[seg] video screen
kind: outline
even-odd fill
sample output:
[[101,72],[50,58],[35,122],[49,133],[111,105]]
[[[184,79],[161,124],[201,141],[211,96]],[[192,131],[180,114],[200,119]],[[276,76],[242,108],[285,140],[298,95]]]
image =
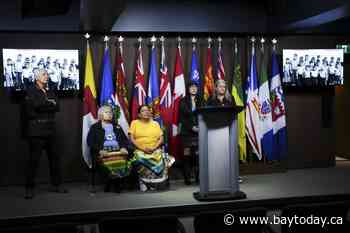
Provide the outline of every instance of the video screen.
[[58,91],[79,90],[79,54],[78,50],[64,50],[42,49],[3,49],[3,80],[5,88],[12,88],[17,91],[25,90],[33,86],[35,82],[36,72],[40,69],[46,69],[49,76],[48,89]]
[[343,49],[292,49],[283,49],[283,84],[288,86],[307,87],[322,87],[340,85],[344,84],[343,69],[344,53]]

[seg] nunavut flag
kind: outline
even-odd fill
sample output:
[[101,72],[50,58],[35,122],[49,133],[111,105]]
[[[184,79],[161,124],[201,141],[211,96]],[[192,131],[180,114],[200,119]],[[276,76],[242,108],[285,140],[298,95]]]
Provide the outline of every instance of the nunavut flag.
[[97,121],[97,115],[96,90],[94,76],[92,61],[91,49],[87,40],[87,47],[85,67],[84,88],[83,108],[83,112],[82,137],[82,155],[85,162],[90,169],[92,167],[92,163],[90,154],[90,150],[87,144],[87,135],[91,126]]

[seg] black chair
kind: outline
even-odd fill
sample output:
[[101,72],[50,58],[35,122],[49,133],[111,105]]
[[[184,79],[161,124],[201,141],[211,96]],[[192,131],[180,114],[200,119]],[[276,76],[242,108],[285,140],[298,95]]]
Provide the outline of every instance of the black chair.
[[99,224],[100,233],[113,233],[117,232],[130,233],[185,233],[184,227],[178,219],[177,217],[160,217],[154,218],[146,217],[138,218],[127,218],[109,219],[101,221]]
[[[258,208],[250,208],[238,210],[227,211],[223,211],[214,213],[210,213],[200,214],[194,218],[194,225],[195,233],[202,233],[213,232],[228,233],[237,232],[242,233],[251,232],[258,233],[262,232],[266,228],[266,224],[261,223],[255,224],[241,224],[240,220],[244,221],[248,219],[245,217],[266,217],[267,208]],[[225,224],[224,219],[227,214],[231,214],[234,218],[234,222],[230,225]],[[229,223],[232,219],[228,219]]]
[[[316,232],[319,233],[350,233],[350,224],[347,220],[347,216],[350,206],[350,202],[329,202],[327,203],[317,203],[307,204],[291,205],[286,207],[282,209],[282,217],[287,217],[291,218],[295,216],[301,218],[298,223],[306,221],[306,224],[292,224],[290,227],[286,224],[282,224],[282,233],[304,232],[307,231],[310,233]],[[317,223],[317,218],[320,219],[320,217],[327,218],[327,223],[322,226],[322,223],[318,224],[309,224],[313,219],[313,223]],[[331,220],[334,223],[344,223],[340,225],[336,224],[331,224]]]

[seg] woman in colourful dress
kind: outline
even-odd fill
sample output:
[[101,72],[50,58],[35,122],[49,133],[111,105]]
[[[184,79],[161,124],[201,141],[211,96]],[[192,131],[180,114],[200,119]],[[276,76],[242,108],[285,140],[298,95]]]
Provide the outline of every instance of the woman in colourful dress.
[[163,142],[163,132],[158,122],[154,121],[152,115],[150,107],[146,105],[141,105],[138,110],[138,119],[131,122],[129,130],[129,136],[131,141],[135,147],[134,156],[132,160],[137,172],[139,179],[139,187],[141,191],[154,190],[160,190],[168,187],[168,167],[170,166],[169,159],[164,152],[162,148]]

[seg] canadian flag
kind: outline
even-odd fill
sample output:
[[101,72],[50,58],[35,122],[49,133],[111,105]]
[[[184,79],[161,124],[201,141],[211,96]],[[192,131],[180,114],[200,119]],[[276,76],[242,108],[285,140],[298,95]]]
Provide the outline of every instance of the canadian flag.
[[174,76],[174,81],[173,100],[173,104],[172,127],[172,132],[170,140],[171,149],[172,153],[175,158],[175,159],[179,159],[181,155],[179,148],[181,148],[180,144],[179,131],[179,112],[180,102],[183,97],[185,97],[186,91],[184,76],[183,69],[182,65],[181,50],[180,44],[179,44],[176,52],[176,56]]

